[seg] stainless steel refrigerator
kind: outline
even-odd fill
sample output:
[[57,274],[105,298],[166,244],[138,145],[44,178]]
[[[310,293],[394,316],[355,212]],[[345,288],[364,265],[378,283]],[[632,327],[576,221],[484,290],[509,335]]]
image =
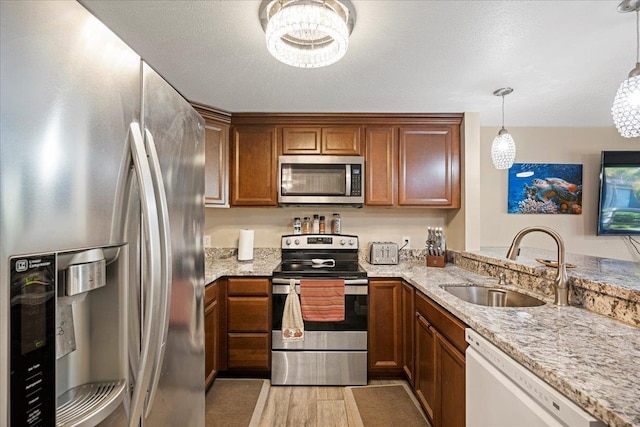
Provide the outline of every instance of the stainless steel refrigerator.
[[204,336],[203,321],[204,257],[202,245],[204,174],[204,122],[190,105],[131,49],[76,1],[2,1],[0,5],[1,77],[0,192],[0,426],[98,425],[204,426]]

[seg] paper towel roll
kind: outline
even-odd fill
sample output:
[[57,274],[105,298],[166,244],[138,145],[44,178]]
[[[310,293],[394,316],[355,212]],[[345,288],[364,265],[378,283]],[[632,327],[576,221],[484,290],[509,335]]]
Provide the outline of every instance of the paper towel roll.
[[253,260],[254,230],[242,229],[240,233],[238,245],[238,260],[240,261]]

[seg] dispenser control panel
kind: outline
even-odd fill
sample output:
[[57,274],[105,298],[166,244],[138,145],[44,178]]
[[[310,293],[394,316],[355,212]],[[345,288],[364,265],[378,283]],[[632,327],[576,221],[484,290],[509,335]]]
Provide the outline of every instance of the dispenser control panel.
[[10,307],[11,343],[10,366],[10,390],[11,426],[55,426],[56,403],[55,398],[55,375],[56,345],[55,340],[56,254],[41,254],[43,255],[18,256],[10,259]]

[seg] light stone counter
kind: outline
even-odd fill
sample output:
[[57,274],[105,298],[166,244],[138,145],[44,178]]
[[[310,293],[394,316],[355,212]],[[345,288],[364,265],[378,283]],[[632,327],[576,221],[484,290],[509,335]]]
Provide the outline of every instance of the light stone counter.
[[217,279],[224,276],[265,276],[270,277],[273,271],[280,262],[280,249],[264,248],[258,248],[254,250],[254,259],[251,261],[237,261],[237,250],[233,249],[227,249],[211,248],[206,250],[205,263],[205,284],[211,283]]
[[[400,277],[448,310],[505,352],[586,410],[611,426],[640,426],[640,329],[582,308],[572,306],[560,308],[553,306],[550,290],[534,281],[516,289],[544,298],[549,304],[540,307],[524,308],[496,308],[480,306],[465,302],[443,290],[441,284],[495,284],[497,273],[507,267],[507,278],[519,278],[518,273],[554,277],[555,269],[543,267],[527,258],[524,247],[517,262],[503,259],[507,248],[490,248],[477,253],[453,252],[449,257],[462,263],[466,270],[450,263],[444,268],[425,267],[424,258],[416,257],[393,266],[375,266],[361,260],[361,266],[367,270],[369,277]],[[256,251],[254,262],[237,262],[234,254],[212,254],[223,258],[214,258],[208,253],[206,264],[206,284],[222,276],[269,276],[280,260],[278,250]],[[632,265],[621,265],[625,273],[619,273],[618,262],[600,262],[599,272],[587,272],[586,263],[581,259],[567,255],[567,262],[582,265],[581,274],[602,280],[602,289],[593,284],[598,282],[585,277],[588,285],[609,292],[621,292],[627,298],[637,298],[635,287],[640,274]],[[531,258],[542,257],[551,260],[552,251],[534,254]],[[569,272],[573,280],[578,277],[578,269]],[[610,277],[607,272],[608,267],[612,269]],[[482,275],[468,270],[481,271]],[[622,287],[615,281],[620,279]]]

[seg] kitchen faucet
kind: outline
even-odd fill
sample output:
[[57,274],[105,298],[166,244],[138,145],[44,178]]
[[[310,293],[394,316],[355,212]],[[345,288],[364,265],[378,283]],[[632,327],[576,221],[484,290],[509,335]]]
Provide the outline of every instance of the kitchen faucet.
[[564,243],[560,235],[551,228],[539,226],[533,227],[527,227],[518,232],[514,238],[506,256],[509,259],[516,260],[519,250],[520,243],[523,237],[529,233],[538,231],[549,235],[555,240],[557,247],[557,274],[554,280],[555,296],[554,304],[558,306],[568,306],[568,280],[565,261],[565,250]]

